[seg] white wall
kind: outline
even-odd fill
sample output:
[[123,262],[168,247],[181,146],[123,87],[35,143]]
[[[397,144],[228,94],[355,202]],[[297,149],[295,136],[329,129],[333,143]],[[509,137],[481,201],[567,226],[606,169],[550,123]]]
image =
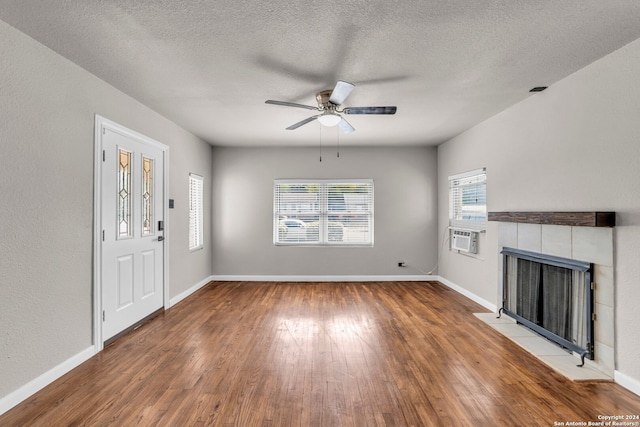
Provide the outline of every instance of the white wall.
[[[171,296],[178,294],[211,274],[211,246],[198,253],[189,253],[186,241],[188,218],[186,211],[188,172],[193,171],[204,175],[209,186],[211,165],[210,146],[37,42],[0,21],[0,213],[0,399],[92,346],[92,275],[94,115],[98,114],[170,146],[170,196],[176,199],[176,209],[170,210],[168,238],[171,250],[170,274]],[[206,211],[205,221],[210,220],[210,210]]]
[[[339,159],[334,148],[325,148],[322,162],[319,161],[319,147],[295,148],[217,148],[213,149],[213,271],[215,275],[410,275],[424,274],[413,267],[424,270],[434,266],[436,260],[437,190],[436,175],[436,152],[434,148],[357,148],[341,147]],[[374,180],[375,247],[354,248],[318,247],[286,247],[273,245],[273,180],[280,178],[370,178]],[[399,268],[396,263],[402,259],[409,264],[409,268]]]
[[[489,211],[586,211],[597,210],[617,212],[617,225],[614,230],[616,339],[616,368],[621,377],[635,386],[640,387],[640,309],[640,264],[637,257],[640,251],[640,86],[637,79],[640,74],[640,39],[594,63],[574,74],[442,145],[438,149],[439,187],[439,222],[441,230],[448,222],[447,179],[449,175],[483,166],[487,167],[487,202]],[[484,299],[497,302],[498,264],[496,223],[490,223],[487,233],[481,237],[481,249],[477,258],[469,258],[444,250],[439,274]]]

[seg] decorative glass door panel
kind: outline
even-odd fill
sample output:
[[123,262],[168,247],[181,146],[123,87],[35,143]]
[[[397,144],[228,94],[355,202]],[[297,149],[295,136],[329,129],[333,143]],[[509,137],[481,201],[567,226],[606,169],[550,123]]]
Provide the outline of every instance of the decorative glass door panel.
[[154,160],[143,156],[142,159],[142,233],[143,236],[153,235],[155,231],[154,223],[153,219],[154,215],[153,209],[154,205],[153,185],[154,173]]
[[132,224],[132,196],[131,177],[132,173],[131,168],[133,154],[131,152],[118,147],[118,171],[117,175],[118,183],[117,187],[118,191],[117,198],[118,203],[117,226],[117,239],[132,237],[133,233]]

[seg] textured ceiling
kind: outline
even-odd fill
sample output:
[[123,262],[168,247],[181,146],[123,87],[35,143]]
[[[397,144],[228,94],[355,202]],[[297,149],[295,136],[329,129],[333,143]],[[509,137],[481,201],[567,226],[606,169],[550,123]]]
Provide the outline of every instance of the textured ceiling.
[[214,145],[304,145],[337,138],[337,128],[322,128],[316,121],[291,132],[284,128],[315,113],[308,110],[264,104],[266,98],[315,105],[315,92],[332,88],[338,78],[357,84],[344,106],[397,105],[396,116],[347,116],[357,132],[339,135],[341,145],[437,145],[531,95],[528,90],[535,86],[548,86],[640,36],[640,1],[636,0],[339,0],[305,2],[290,0],[46,0],[0,0],[0,19],[13,26]]

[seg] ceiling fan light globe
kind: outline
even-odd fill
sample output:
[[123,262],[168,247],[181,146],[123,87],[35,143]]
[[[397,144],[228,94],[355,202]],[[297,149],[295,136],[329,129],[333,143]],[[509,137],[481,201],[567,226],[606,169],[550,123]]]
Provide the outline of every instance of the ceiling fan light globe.
[[318,117],[318,121],[324,126],[331,127],[338,125],[342,119],[339,115],[333,114],[323,114]]

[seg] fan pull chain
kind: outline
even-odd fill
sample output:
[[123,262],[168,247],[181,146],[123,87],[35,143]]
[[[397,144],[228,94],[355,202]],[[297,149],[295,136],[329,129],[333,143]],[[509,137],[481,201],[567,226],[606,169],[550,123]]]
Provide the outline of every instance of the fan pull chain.
[[322,126],[319,126],[319,131],[320,133],[319,138],[320,142],[319,151],[319,161],[322,162]]
[[341,157],[340,156],[340,131],[337,127],[336,129],[337,137],[337,158]]

